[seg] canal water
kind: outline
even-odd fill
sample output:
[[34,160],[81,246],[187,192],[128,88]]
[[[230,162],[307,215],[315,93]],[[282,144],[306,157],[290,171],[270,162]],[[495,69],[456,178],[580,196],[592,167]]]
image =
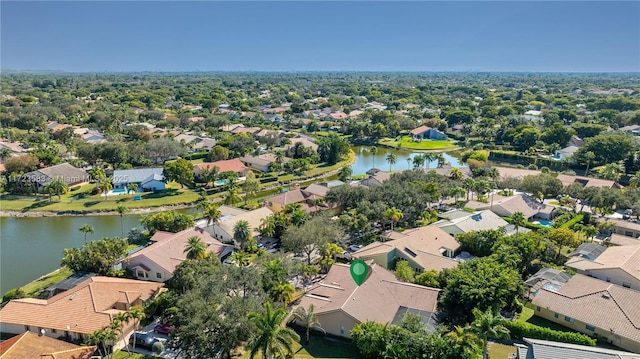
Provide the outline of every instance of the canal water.
[[[95,233],[87,235],[87,240],[94,240],[106,237],[116,237],[121,236],[121,216],[114,216],[69,216],[25,218],[0,218],[0,293],[4,293],[13,288],[21,286],[58,268],[65,248],[78,247],[84,244],[84,235],[77,229],[84,224],[94,227]],[[389,164],[386,160],[387,153],[394,153],[397,157],[397,162],[391,166],[391,170],[403,170],[414,166],[407,164],[407,158],[412,159],[415,154],[410,152],[378,147],[376,155],[370,154],[370,147],[362,146],[352,147],[356,155],[356,160],[352,167],[353,175],[361,175],[371,168],[376,167],[385,171],[389,171]],[[124,234],[134,227],[142,228],[140,221],[143,215],[125,215],[123,218]],[[445,159],[454,166],[459,166],[460,162],[456,158],[444,153]],[[437,167],[437,161],[432,161],[429,167],[433,168]]]

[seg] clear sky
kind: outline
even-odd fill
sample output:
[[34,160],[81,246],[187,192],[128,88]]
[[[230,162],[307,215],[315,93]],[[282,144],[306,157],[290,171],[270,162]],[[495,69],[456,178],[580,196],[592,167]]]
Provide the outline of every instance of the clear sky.
[[1,68],[16,70],[59,70],[75,72],[132,71],[470,71],[640,71],[640,1],[564,1],[380,2],[359,1],[341,2],[273,2],[267,1],[193,2],[143,1],[138,2],[52,1],[3,1],[1,5]]

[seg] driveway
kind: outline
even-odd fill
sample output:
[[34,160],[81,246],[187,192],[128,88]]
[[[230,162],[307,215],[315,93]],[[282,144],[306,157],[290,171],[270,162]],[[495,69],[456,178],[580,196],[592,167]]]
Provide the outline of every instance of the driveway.
[[[159,356],[160,357],[168,359],[180,359],[176,352],[167,348],[168,336],[163,334],[156,333],[152,330],[159,322],[160,318],[158,317],[153,321],[142,329],[137,332],[147,333],[148,335],[157,339],[162,343],[165,349]],[[133,350],[133,346],[129,345],[129,350],[132,350],[133,352],[153,356],[157,356],[153,352],[138,346]],[[125,351],[127,350],[123,349]]]

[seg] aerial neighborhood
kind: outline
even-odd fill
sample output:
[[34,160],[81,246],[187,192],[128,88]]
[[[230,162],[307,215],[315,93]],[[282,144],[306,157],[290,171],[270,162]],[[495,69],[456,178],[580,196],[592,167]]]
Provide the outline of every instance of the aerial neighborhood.
[[[32,229],[52,216],[62,222],[41,240],[71,237],[47,254],[51,259],[34,278],[20,276],[5,289],[0,312],[0,358],[123,358],[128,356],[178,358],[284,358],[310,352],[308,357],[375,358],[640,358],[640,80],[636,74],[589,76],[495,74],[481,79],[469,73],[402,75],[382,73],[164,75],[147,73],[132,75],[9,74],[2,77],[0,132],[1,209],[3,217],[31,217]],[[362,284],[353,279],[355,263],[367,269]]]

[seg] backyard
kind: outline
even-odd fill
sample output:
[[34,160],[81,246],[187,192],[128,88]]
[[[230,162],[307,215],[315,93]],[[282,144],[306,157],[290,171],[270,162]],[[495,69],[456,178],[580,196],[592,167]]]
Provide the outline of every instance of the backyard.
[[[359,357],[356,347],[351,344],[341,341],[335,340],[325,337],[312,336],[309,344],[294,343],[294,353],[296,359],[308,359],[319,358],[326,359],[359,358]],[[233,356],[234,358],[241,359],[250,359],[250,352],[240,352]],[[254,357],[257,358],[261,358],[263,357],[259,354]]]
[[448,140],[431,140],[415,141],[408,136],[404,136],[398,141],[394,138],[387,138],[383,139],[378,142],[380,145],[384,145],[393,147],[398,148],[398,147],[407,149],[418,150],[436,150],[447,149],[455,147],[455,145],[452,141]]

